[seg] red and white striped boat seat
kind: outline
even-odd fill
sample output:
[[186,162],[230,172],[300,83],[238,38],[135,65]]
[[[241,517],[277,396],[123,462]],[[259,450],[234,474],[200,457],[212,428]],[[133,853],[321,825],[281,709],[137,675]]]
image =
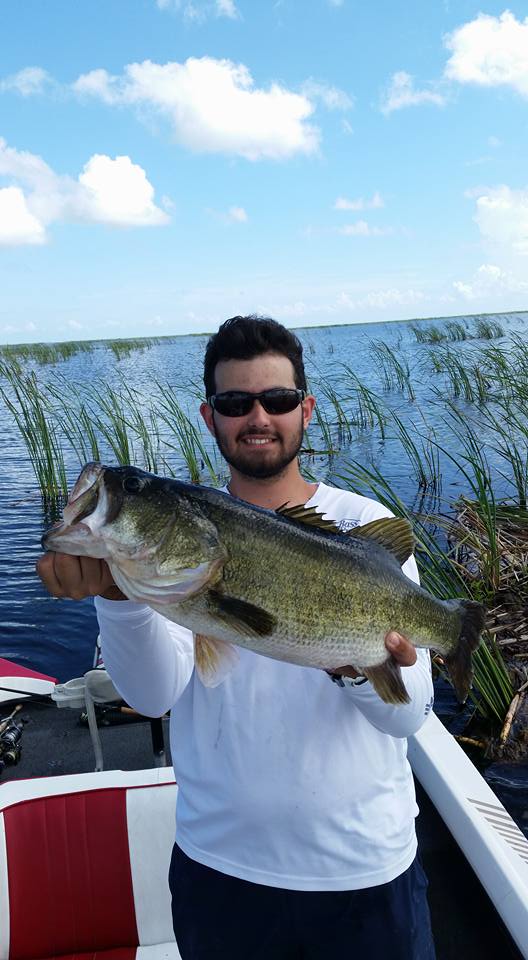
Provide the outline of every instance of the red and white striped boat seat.
[[0,783],[0,960],[165,960],[181,960],[174,938],[167,878],[175,830],[176,787],[171,767],[140,771],[114,771]]

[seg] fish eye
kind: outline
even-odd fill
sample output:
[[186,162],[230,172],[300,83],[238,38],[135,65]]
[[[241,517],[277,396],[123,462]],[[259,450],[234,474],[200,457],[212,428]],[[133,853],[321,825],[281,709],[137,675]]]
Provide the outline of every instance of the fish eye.
[[123,479],[123,489],[127,492],[131,493],[135,493],[139,492],[142,488],[143,484],[141,478],[133,475],[129,475]]

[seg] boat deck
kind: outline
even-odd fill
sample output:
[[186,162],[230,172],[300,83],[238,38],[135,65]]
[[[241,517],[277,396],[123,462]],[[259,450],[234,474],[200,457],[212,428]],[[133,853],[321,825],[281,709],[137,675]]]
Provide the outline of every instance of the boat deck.
[[[429,881],[429,896],[438,960],[460,960],[461,956],[477,955],[483,960],[500,956],[501,960],[524,960],[510,938],[487,895],[426,794],[417,782],[418,803],[421,811],[417,824],[421,856]],[[88,728],[79,723],[80,711],[67,708],[61,709],[47,703],[26,703],[18,716],[28,720],[23,729],[21,759],[15,766],[6,766],[0,777],[0,783],[12,779],[90,772],[94,769],[94,754]],[[147,720],[120,714],[108,715],[109,725],[100,727],[105,769],[131,770],[153,767],[155,763],[150,724]],[[167,760],[170,764],[168,720],[164,718],[163,725]],[[2,710],[4,716],[14,708],[4,704]]]

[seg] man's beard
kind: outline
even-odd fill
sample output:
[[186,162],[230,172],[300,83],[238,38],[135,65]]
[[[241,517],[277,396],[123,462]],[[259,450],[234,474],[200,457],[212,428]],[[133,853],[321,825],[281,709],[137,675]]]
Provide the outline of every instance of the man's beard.
[[[303,429],[301,420],[299,431],[286,442],[273,434],[272,456],[260,459],[249,452],[245,453],[241,441],[236,441],[236,449],[231,452],[227,447],[215,422],[215,438],[220,452],[228,464],[246,477],[254,479],[269,479],[280,475],[298,455],[303,441]],[[254,435],[262,437],[262,431],[254,431]],[[250,437],[253,432],[248,430],[244,435]]]

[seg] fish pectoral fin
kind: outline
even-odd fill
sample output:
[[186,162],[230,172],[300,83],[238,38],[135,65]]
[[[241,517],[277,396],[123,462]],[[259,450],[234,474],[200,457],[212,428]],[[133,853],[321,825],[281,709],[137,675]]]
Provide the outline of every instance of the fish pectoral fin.
[[365,668],[358,668],[362,675],[366,676],[380,697],[385,703],[392,704],[405,704],[411,702],[403,681],[400,666],[392,656],[381,664],[376,666]]
[[237,664],[239,659],[238,653],[235,648],[229,643],[200,634],[194,634],[194,657],[196,670],[205,687],[214,687],[220,684]]
[[246,635],[249,633],[255,636],[265,636],[272,633],[277,623],[276,617],[264,609],[246,601],[210,590],[208,594],[208,605],[213,608],[214,614],[233,630]]
[[382,518],[354,528],[346,533],[352,537],[361,537],[370,539],[382,546],[398,560],[398,564],[402,566],[414,552],[415,546],[415,539],[412,526],[408,520],[402,517],[394,517],[392,518]]
[[202,590],[209,584],[215,583],[221,573],[222,565],[220,561],[215,560],[199,564],[195,567],[182,569],[173,572],[170,576],[153,575],[145,580],[141,580],[114,563],[109,562],[110,570],[117,585],[129,599],[139,602],[164,606],[179,603],[191,597]]

